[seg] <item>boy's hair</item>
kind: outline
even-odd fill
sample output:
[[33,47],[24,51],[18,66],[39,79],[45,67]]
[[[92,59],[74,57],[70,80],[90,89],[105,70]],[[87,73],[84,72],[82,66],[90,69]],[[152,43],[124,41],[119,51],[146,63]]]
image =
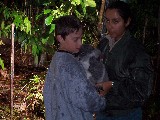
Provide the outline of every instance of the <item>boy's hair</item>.
[[54,22],[56,23],[55,30],[55,36],[60,35],[65,39],[65,37],[71,33],[75,32],[73,31],[78,31],[81,27],[82,29],[82,24],[80,20],[76,17],[72,15],[65,15],[67,16],[63,16],[59,18]]

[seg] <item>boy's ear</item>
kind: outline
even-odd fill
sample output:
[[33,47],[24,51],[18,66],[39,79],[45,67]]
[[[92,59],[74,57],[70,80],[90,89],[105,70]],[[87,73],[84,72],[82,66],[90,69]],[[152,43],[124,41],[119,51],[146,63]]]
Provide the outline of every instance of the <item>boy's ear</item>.
[[61,43],[64,39],[63,38],[61,35],[57,35],[56,40],[57,38],[57,41]]

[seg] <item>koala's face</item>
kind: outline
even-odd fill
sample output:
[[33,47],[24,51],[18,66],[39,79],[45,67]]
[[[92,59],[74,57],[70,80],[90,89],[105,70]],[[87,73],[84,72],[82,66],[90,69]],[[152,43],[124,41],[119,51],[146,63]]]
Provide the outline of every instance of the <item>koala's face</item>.
[[90,59],[92,57],[98,58],[99,57],[101,53],[100,50],[99,50],[95,48],[90,45],[82,45],[82,46],[79,53],[79,59],[81,60],[82,59],[86,59],[86,58]]

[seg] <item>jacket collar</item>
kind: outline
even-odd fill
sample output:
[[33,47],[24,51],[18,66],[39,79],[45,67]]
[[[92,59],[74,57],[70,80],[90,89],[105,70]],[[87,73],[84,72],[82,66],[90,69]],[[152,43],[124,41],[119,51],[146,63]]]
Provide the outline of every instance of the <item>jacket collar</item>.
[[112,51],[112,49],[117,48],[115,47],[121,46],[126,43],[129,39],[130,37],[131,39],[131,35],[129,30],[127,30],[121,38],[122,39],[120,39],[114,43],[115,44],[111,47],[109,48],[111,48],[110,51]]

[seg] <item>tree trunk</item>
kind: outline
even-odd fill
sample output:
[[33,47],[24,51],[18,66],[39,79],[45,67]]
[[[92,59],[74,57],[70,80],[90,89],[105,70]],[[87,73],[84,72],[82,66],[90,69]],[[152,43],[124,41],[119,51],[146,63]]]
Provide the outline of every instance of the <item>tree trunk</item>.
[[105,6],[105,0],[102,0],[101,4],[101,8],[99,14],[99,18],[98,29],[101,33],[102,29],[102,20]]
[[160,91],[160,7],[159,5],[158,18],[158,53],[157,57],[158,55],[157,60],[157,65],[156,63],[157,69],[157,77],[156,82],[157,80],[156,85],[156,90],[158,94]]
[[146,34],[146,30],[148,23],[148,16],[145,16],[145,22],[143,30],[143,39],[142,43],[144,44],[145,42]]
[[10,86],[11,94],[10,103],[11,107],[10,105],[11,109],[10,107],[10,112],[11,116],[10,114],[11,120],[12,120],[13,116],[13,98],[14,100],[13,95],[13,88],[14,74],[14,29],[15,25],[13,23],[12,26],[12,41],[11,45],[12,43],[11,48],[11,73]]

